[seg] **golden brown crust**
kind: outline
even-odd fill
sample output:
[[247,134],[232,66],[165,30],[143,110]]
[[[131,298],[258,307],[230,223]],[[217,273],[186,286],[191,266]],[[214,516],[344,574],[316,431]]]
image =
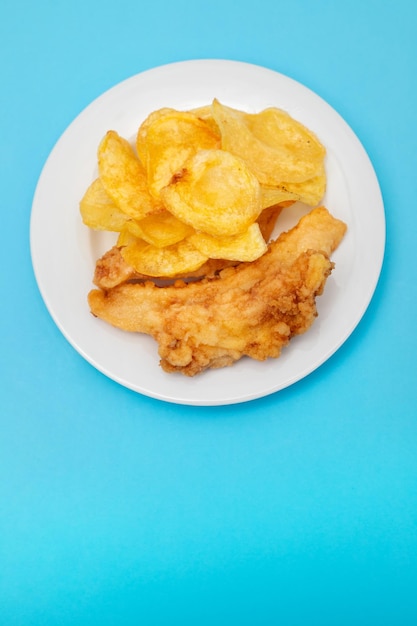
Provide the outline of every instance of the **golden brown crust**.
[[92,290],[89,295],[89,302],[92,313],[111,324],[126,331],[147,333],[158,341],[162,368],[168,372],[180,372],[191,377],[207,369],[228,366],[245,355],[257,360],[278,356],[294,335],[305,332],[312,324],[317,314],[315,299],[322,291],[333,266],[329,257],[344,236],[346,225],[332,217],[325,208],[316,209],[300,220],[299,224],[270,244],[268,252],[256,261],[224,269],[216,276],[192,283],[186,283],[180,280],[168,287],[158,287],[152,282],[132,283],[126,282],[108,290]]

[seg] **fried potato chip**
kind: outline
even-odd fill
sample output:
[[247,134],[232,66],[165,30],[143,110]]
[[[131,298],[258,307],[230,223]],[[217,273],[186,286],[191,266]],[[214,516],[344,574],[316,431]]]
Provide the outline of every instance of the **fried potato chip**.
[[134,234],[130,228],[127,225],[121,230],[117,240],[117,246],[122,247],[138,243],[138,246],[142,242],[144,247],[148,244],[139,237]]
[[263,209],[257,220],[260,230],[265,241],[268,242],[274,230],[277,221],[283,209],[290,205],[294,203],[290,202],[273,205]]
[[285,202],[289,201],[296,202],[300,200],[300,196],[297,194],[288,192],[284,187],[272,187],[264,185],[261,185],[261,204],[263,209]]
[[285,201],[292,200],[293,202],[298,201],[313,207],[318,205],[321,201],[324,195],[326,188],[326,177],[323,166],[321,173],[314,177],[300,183],[283,183],[275,187],[265,185],[261,185],[261,201],[264,208],[271,205],[281,203]]
[[160,119],[166,116],[175,115],[178,110],[168,107],[164,107],[151,112],[139,126],[136,138],[136,148],[138,156],[142,163],[145,164],[148,158],[147,147],[147,139],[148,129]]
[[325,193],[327,180],[324,166],[324,162],[316,175],[314,177],[299,183],[283,183],[283,185],[288,191],[300,195],[300,201],[310,206],[316,206],[321,202]]
[[155,211],[160,210],[161,206],[150,194],[147,186],[146,173],[141,163],[129,142],[114,131],[108,131],[98,147],[98,160],[99,176],[105,190],[118,208],[132,218],[140,219]]
[[181,241],[173,245],[162,248],[150,245],[142,240],[138,240],[128,244],[120,249],[123,259],[140,274],[158,278],[169,278],[195,271],[207,261],[207,257],[194,247],[190,241],[186,240]]
[[197,117],[202,120],[211,127],[213,131],[220,140],[221,136],[220,130],[213,116],[212,109],[212,105],[205,105],[200,107],[190,110],[190,112]]
[[136,149],[115,131],[108,131],[98,147],[99,178],[90,185],[80,202],[80,211],[84,223],[91,228],[119,232],[117,247],[120,264],[130,268],[131,275],[156,279],[210,275],[231,264],[256,260],[265,252],[277,219],[282,209],[298,201],[314,206],[321,201],[326,185],[324,164],[325,150],[313,133],[280,109],[271,108],[252,114],[228,107],[215,100],[211,104],[187,111],[165,108],[153,111],[139,127],[136,138]]
[[261,256],[267,251],[267,245],[263,237],[258,223],[254,222],[247,230],[239,234],[227,237],[216,237],[200,232],[192,234],[188,239],[198,250],[209,258],[248,262],[253,261]]
[[106,192],[99,178],[91,183],[80,202],[80,211],[84,224],[95,230],[104,230],[118,232],[122,230],[129,218],[126,214],[120,211]]
[[157,247],[164,247],[172,245],[181,241],[193,233],[193,228],[177,219],[173,214],[166,210],[164,211],[152,214],[139,221],[135,220],[128,221],[126,225],[132,234]]
[[256,175],[260,183],[267,185],[274,186],[284,182],[301,182],[315,176],[320,172],[325,154],[325,149],[312,132],[285,112],[279,109],[271,107],[256,114],[246,113],[224,106],[216,98],[212,104],[213,116],[220,130],[222,138],[222,148],[242,158]]
[[179,111],[168,109],[164,109],[153,113],[139,128],[136,141],[137,151],[145,167],[150,191],[154,197],[158,197],[161,189],[170,183],[173,176],[181,170],[186,160],[199,150],[216,148],[220,147],[220,136],[203,120],[189,112]]
[[245,231],[256,219],[261,212],[260,187],[257,179],[241,159],[225,151],[216,149],[200,151],[185,163],[182,172],[166,187],[161,192],[161,196],[167,208],[180,220],[198,230],[216,236],[228,236]]

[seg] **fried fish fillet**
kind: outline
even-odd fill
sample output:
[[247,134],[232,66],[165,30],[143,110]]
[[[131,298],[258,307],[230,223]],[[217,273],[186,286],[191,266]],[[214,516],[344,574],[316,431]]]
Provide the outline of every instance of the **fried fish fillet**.
[[278,357],[291,338],[308,330],[317,316],[316,297],[322,294],[326,281],[334,266],[329,257],[345,235],[346,225],[331,215],[323,206],[304,216],[295,227],[270,244],[266,253],[258,260],[222,270],[219,275],[192,283],[181,281],[166,287],[158,287],[153,282],[137,283],[124,283],[108,290],[92,290],[88,297],[91,313],[122,330],[149,334],[159,343],[160,366],[167,372],[179,372],[188,376],[193,376],[207,369],[229,366],[245,355],[257,360]]
[[[103,289],[109,289],[117,285],[127,281],[154,280],[153,278],[137,272],[125,261],[119,247],[113,246],[110,250],[105,253],[96,263],[93,281],[96,286]],[[193,272],[185,275],[179,274],[173,278],[191,278],[212,277],[226,267],[237,265],[239,262],[220,259],[208,259],[203,265]],[[275,226],[276,221],[283,208],[293,203],[283,203],[269,207],[263,210],[257,221],[265,241],[268,241]]]

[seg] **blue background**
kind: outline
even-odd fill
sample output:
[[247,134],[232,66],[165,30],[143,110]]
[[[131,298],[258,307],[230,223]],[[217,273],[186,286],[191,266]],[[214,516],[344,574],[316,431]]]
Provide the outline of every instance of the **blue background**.
[[[417,536],[416,213],[417,4],[412,0],[351,0],[344,2],[293,0],[139,2],[2,0],[0,8],[1,241],[0,550],[0,626],[227,625],[407,626],[417,624]],[[240,405],[213,408],[177,406],[142,397],[112,382],[87,364],[59,333],[42,302],[33,274],[29,248],[29,225],[32,197],[46,157],[65,128],[94,98],[121,80],[157,65],[194,58],[224,58],[264,65],[302,82],[323,97],[346,119],[366,147],[378,175],[385,203],[388,237],[384,264],[374,299],[353,335],[326,364],[298,384],[268,397]]]

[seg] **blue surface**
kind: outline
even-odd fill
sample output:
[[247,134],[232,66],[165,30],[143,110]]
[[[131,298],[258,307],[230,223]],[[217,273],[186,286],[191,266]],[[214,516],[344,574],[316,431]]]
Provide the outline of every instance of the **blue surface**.
[[[227,625],[410,626],[417,623],[417,492],[416,259],[417,215],[416,209],[417,5],[414,0],[329,2],[304,0],[244,2],[137,2],[121,0],[115,5],[91,0],[19,2],[3,0],[0,9],[1,97],[0,101],[2,230],[1,260],[0,531],[0,626]],[[29,225],[32,197],[44,161],[64,129],[89,102],[120,80],[158,65],[192,58],[225,58],[257,63],[291,76],[317,92],[346,119],[366,147],[379,178],[386,208],[387,242],[385,261],[375,296],[363,320],[344,346],[321,368],[296,385],[267,398],[235,406],[213,408],[174,406],[138,395],[105,378],[82,359],[59,333],[45,308],[33,276],[29,248]]]

